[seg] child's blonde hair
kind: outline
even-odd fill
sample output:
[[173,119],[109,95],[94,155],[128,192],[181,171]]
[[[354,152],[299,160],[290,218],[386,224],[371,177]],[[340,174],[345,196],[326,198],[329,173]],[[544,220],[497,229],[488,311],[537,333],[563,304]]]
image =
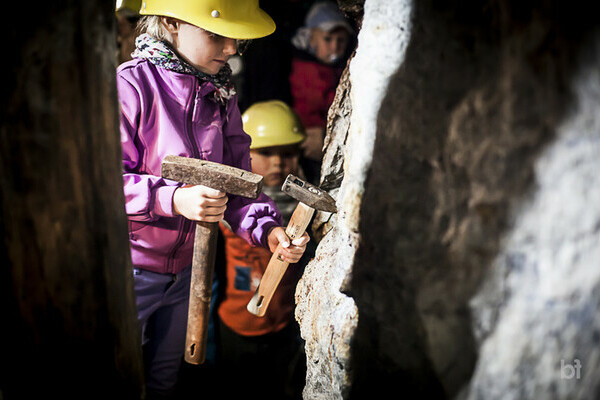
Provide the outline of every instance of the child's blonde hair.
[[161,16],[153,15],[148,15],[142,17],[139,21],[137,26],[138,34],[146,33],[152,36],[157,40],[161,41],[172,42],[172,37],[170,33],[166,28],[162,22]]

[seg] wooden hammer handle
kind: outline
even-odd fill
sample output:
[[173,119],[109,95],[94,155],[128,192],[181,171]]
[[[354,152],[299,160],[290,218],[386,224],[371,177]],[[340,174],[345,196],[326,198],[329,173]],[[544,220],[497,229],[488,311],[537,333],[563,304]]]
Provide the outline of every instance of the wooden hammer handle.
[[185,361],[191,364],[202,364],[205,360],[207,344],[208,328],[210,305],[212,294],[213,276],[216,251],[216,243],[218,235],[218,224],[211,222],[197,222],[194,243],[188,314],[185,356]]
[[[279,255],[283,247],[279,244],[271,258],[259,285],[254,295],[247,306],[247,310],[251,313],[260,317],[264,316],[275,291],[287,269],[289,263],[281,259]],[[294,212],[286,229],[286,233],[291,241],[302,236],[311,220],[315,210],[305,204],[300,202]]]

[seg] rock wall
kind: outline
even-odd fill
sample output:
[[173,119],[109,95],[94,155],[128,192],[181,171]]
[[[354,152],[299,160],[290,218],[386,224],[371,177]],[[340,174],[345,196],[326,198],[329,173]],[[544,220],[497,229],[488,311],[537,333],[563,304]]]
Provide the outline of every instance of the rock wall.
[[313,229],[322,240],[297,289],[297,316],[306,344],[308,371],[304,399],[359,399],[386,394],[440,398],[600,398],[600,190],[597,172],[600,168],[600,33],[588,6],[576,2],[454,1],[365,0],[363,11],[356,1],[339,2],[363,19],[357,47],[330,112],[322,184],[338,199],[338,215],[317,214]]
[[5,26],[5,52],[11,56],[3,71],[3,83],[0,97],[0,266],[0,313],[2,320],[0,336],[0,400],[48,398],[74,399],[141,398],[144,392],[143,364],[135,298],[122,183],[122,160],[115,69],[115,3],[98,0],[74,1],[14,3],[10,10],[28,20],[10,19]]

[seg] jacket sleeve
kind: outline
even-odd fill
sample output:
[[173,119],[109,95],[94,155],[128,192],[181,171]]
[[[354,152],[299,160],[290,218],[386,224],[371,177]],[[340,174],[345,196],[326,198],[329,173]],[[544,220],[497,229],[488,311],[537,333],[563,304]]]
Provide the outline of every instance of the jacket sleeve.
[[[256,199],[250,199],[238,196],[229,196],[229,202],[225,215],[225,219],[230,225],[235,233],[252,245],[268,248],[267,236],[271,228],[282,224],[282,217],[273,200],[263,193]],[[223,127],[224,141],[224,148],[223,163],[251,171],[250,155],[249,150],[251,139],[243,130],[242,121],[236,97],[229,100],[227,111],[227,119]]]
[[123,163],[123,178],[126,213],[129,219],[142,222],[149,222],[154,221],[161,217],[174,217],[172,202],[173,194],[179,184],[148,173],[145,169],[142,162],[145,151],[142,138],[138,135],[142,100],[139,92],[127,79],[117,74],[117,84],[120,106],[120,127]]

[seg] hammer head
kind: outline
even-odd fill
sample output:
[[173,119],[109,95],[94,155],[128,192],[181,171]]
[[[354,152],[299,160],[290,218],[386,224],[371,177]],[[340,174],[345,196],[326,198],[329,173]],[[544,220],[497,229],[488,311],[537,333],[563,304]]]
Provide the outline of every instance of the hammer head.
[[299,201],[317,210],[329,212],[333,213],[337,212],[335,201],[328,193],[313,185],[295,176],[290,174],[286,179],[282,187],[282,191]]
[[263,180],[262,176],[248,171],[230,166],[204,160],[171,155],[164,157],[161,168],[161,177],[192,185],[202,185],[231,194],[256,199],[262,190]]

